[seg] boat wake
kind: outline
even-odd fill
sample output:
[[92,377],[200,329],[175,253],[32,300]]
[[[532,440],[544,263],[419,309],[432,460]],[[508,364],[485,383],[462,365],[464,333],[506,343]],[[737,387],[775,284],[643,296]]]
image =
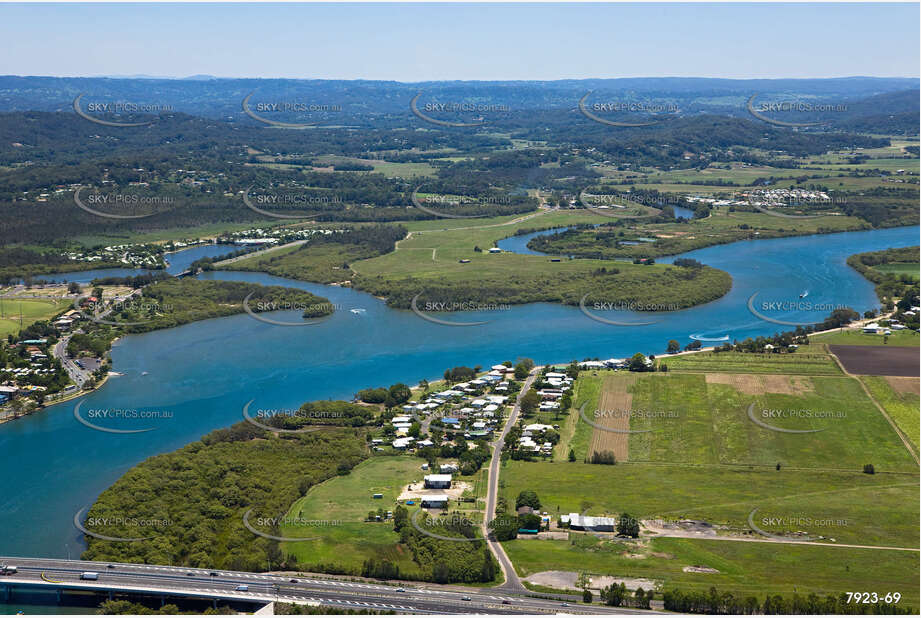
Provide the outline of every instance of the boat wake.
[[689,337],[694,340],[698,341],[707,342],[722,342],[729,341],[729,335],[725,335],[720,337],[708,337],[698,334],[691,334]]

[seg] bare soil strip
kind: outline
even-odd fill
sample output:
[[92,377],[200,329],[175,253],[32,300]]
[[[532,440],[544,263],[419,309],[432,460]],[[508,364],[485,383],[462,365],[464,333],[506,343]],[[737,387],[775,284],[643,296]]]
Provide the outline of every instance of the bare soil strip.
[[921,395],[921,379],[914,377],[903,377],[887,376],[886,380],[896,393],[900,394],[910,394]]
[[593,409],[590,413],[594,422],[606,428],[614,429],[619,431],[608,431],[598,428],[594,428],[588,452],[590,457],[594,452],[612,451],[617,461],[626,461],[628,457],[629,433],[618,433],[630,430],[630,418],[632,407],[632,394],[627,391],[636,382],[636,376],[628,374],[608,376],[604,381],[598,407],[602,414],[596,416]]

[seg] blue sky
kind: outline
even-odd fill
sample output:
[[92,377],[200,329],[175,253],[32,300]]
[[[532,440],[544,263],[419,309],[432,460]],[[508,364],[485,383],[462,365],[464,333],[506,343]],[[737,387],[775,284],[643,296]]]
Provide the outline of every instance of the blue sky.
[[223,77],[271,77],[416,81],[451,79],[554,79],[596,77],[687,76],[742,78],[868,76],[919,76],[919,4],[866,4],[311,4],[94,4],[0,4],[0,74],[77,76],[98,75],[131,75],[182,76],[208,74]]

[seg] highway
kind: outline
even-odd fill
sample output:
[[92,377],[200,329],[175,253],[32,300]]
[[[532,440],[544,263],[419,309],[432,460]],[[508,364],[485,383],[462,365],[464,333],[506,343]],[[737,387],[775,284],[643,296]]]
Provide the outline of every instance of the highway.
[[[149,565],[10,557],[0,557],[0,564],[15,565],[19,571],[14,575],[0,576],[0,585],[24,584],[52,589],[71,589],[132,592],[171,596],[260,603],[283,602],[409,613],[464,614],[482,613],[499,614],[544,614],[569,613],[592,614],[631,613],[655,613],[618,608],[586,605],[502,593],[497,589],[463,589],[408,583],[402,586],[311,576],[307,577]],[[99,573],[97,581],[80,580],[80,573],[89,571]],[[247,590],[236,590],[241,585],[247,586]]]

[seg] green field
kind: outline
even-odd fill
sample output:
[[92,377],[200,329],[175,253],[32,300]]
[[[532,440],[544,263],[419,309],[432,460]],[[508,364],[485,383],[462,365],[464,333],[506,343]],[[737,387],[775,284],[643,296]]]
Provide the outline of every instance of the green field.
[[1,298],[0,303],[0,337],[6,338],[9,334],[17,335],[21,328],[26,327],[39,320],[47,320],[69,308],[72,302],[66,299],[30,300],[21,300],[13,298]]
[[[363,462],[346,475],[333,478],[310,489],[307,494],[292,505],[287,514],[291,525],[281,526],[282,536],[294,538],[318,538],[312,541],[283,543],[283,550],[298,557],[298,562],[307,565],[335,565],[346,572],[360,572],[363,562],[368,559],[388,560],[399,566],[401,573],[417,573],[419,569],[408,549],[399,543],[400,536],[394,531],[393,521],[371,522],[365,521],[370,511],[395,509],[400,492],[410,483],[416,486],[427,472],[421,470],[422,459],[409,456],[377,456]],[[479,497],[485,494],[485,469],[472,476],[459,479],[471,486],[470,496]],[[467,503],[454,503],[451,510],[465,511],[471,520],[480,522],[481,516],[473,510],[482,506],[482,501]],[[332,525],[309,526],[306,522],[331,522]],[[417,511],[418,507],[408,507],[411,515]],[[383,498],[372,498],[375,493],[381,493]],[[426,520],[420,517],[420,526]]]
[[[887,413],[912,442],[916,453],[921,443],[921,430],[919,424],[919,395],[913,392],[897,392],[886,377],[874,376],[860,376],[860,380],[866,385],[874,399],[885,409]],[[898,382],[914,380],[916,386],[918,378],[893,378]]]
[[[400,456],[396,457],[374,457],[359,464],[348,475],[335,477],[310,489],[307,494],[292,505],[287,514],[293,523],[299,519],[337,523],[333,525],[310,527],[299,525],[282,526],[282,536],[294,538],[319,537],[318,540],[283,544],[284,552],[296,555],[300,564],[336,564],[348,569],[360,569],[364,560],[371,557],[389,560],[400,566],[401,571],[414,572],[417,568],[410,554],[399,545],[399,535],[394,531],[392,522],[364,522],[370,510],[394,510],[401,489],[411,481],[422,481],[421,459],[411,457]],[[373,493],[383,493],[383,499],[373,499]]]
[[[788,596],[815,593],[821,596],[871,588],[903,594],[900,606],[919,607],[918,554],[913,552],[747,542],[732,542],[691,539],[659,538],[644,544],[604,541],[587,537],[574,543],[562,540],[515,540],[503,544],[518,573],[523,576],[541,571],[562,570],[654,579],[664,588],[708,590],[714,585],[722,592],[729,591],[738,596],[756,596],[762,601],[767,594]],[[720,573],[696,573],[682,571],[687,566],[701,566],[717,569]]]
[[891,335],[865,334],[860,330],[851,329],[818,334],[810,337],[810,342],[833,345],[863,345],[878,346],[883,345],[913,347],[918,347],[921,340],[917,332],[910,330],[893,331]]
[[[726,376],[722,379],[741,383],[734,385],[710,382],[715,377],[696,374],[646,374],[633,385],[633,410],[645,413],[630,420],[630,430],[646,432],[631,434],[629,438],[629,458],[633,463],[643,461],[702,464],[749,464],[769,467],[779,462],[784,466],[860,471],[864,463],[873,463],[878,471],[917,472],[917,466],[889,424],[867,397],[857,380],[849,377]],[[756,419],[778,428],[816,432],[808,434],[785,433],[761,427],[749,418],[747,412],[752,403]],[[751,394],[737,390],[740,385]]]
[[660,364],[666,364],[670,372],[675,371],[727,373],[783,374],[792,375],[841,375],[840,369],[824,350],[818,351],[801,348],[794,354],[754,353],[732,352],[704,352],[671,356],[663,356],[658,359]]
[[[512,504],[519,492],[528,489],[536,492],[544,509],[555,519],[560,513],[583,512],[594,515],[613,515],[626,512],[640,519],[696,519],[727,527],[726,532],[744,533],[749,529],[747,518],[753,509],[758,509],[758,517],[809,517],[816,521],[830,519],[847,522],[836,526],[800,524],[791,529],[781,525],[762,525],[763,529],[778,534],[803,530],[812,535],[832,537],[839,543],[918,548],[918,474],[864,474],[859,471],[851,472],[782,468],[779,472],[772,467],[634,463],[620,463],[612,466],[562,462],[558,463],[510,461],[502,469],[502,492]],[[728,545],[738,541],[725,540]]]
[[917,280],[919,279],[919,263],[888,263],[872,267],[876,270],[886,273],[890,273],[898,275],[909,275],[912,279]]
[[[358,276],[353,280],[357,287],[376,295],[396,299],[395,306],[408,306],[408,298],[420,292],[430,293],[432,300],[459,300],[514,304],[533,302],[562,302],[575,305],[589,291],[604,301],[627,300],[640,303],[668,305],[683,308],[718,298],[728,290],[730,279],[726,273],[706,268],[694,273],[694,278],[679,277],[676,268],[666,264],[647,265],[587,259],[551,261],[551,257],[510,253],[492,254],[487,252],[498,240],[516,233],[519,228],[548,227],[584,220],[585,214],[576,212],[539,215],[514,219],[518,223],[479,221],[464,224],[437,222],[438,229],[428,229],[432,222],[412,226],[412,236],[399,242],[397,251],[351,264]],[[620,271],[600,273],[600,268]]]

